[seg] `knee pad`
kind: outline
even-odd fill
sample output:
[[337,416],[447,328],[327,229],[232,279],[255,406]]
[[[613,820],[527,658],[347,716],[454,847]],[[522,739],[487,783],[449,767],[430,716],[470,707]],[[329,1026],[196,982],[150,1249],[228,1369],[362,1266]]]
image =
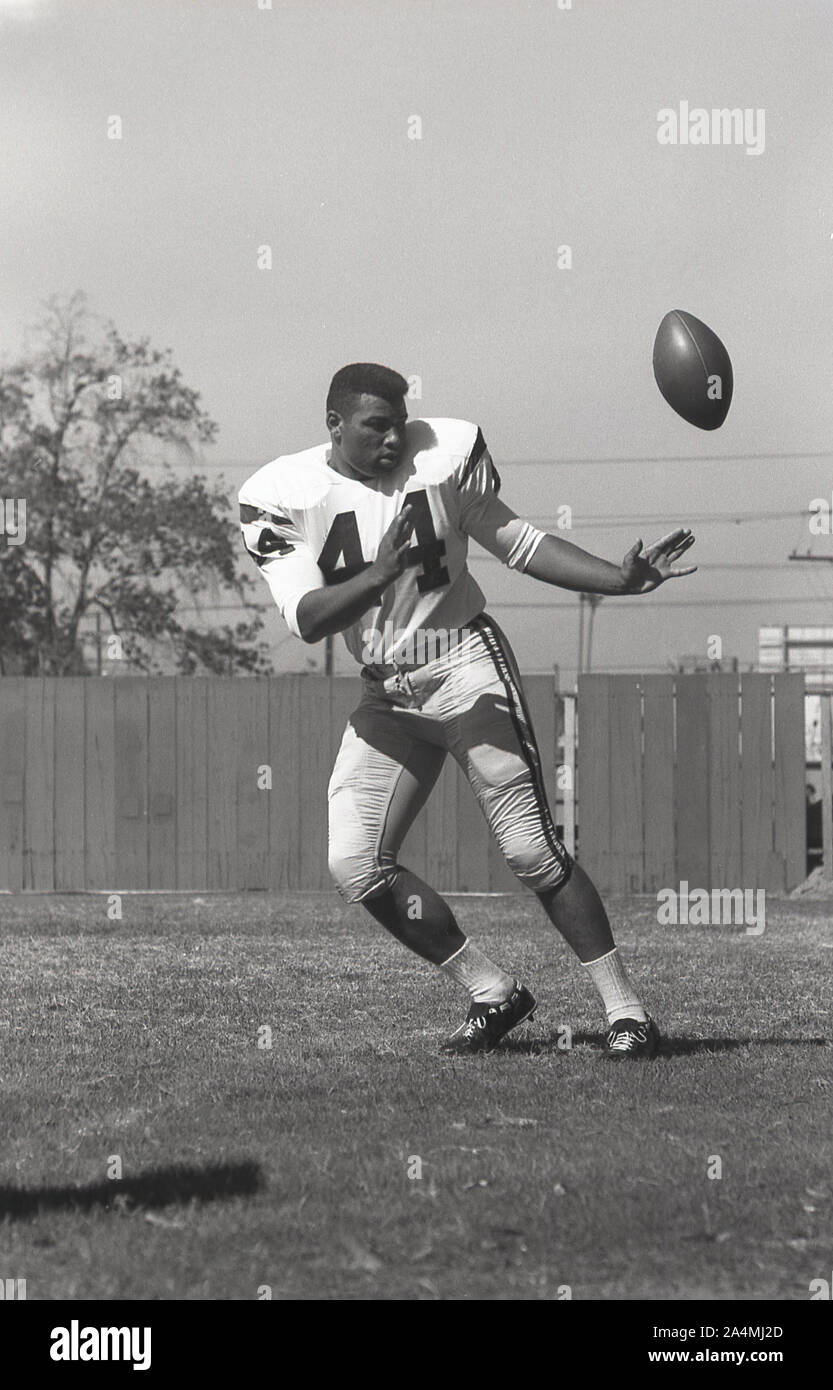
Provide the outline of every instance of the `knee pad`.
[[516,841],[504,846],[504,853],[508,866],[523,885],[536,893],[563,886],[569,878],[573,862],[566,849],[559,841],[543,846],[528,841],[520,843]]
[[384,864],[370,848],[349,851],[334,844],[329,851],[329,870],[340,896],[349,903],[359,902],[388,888],[395,877],[396,868],[395,864]]

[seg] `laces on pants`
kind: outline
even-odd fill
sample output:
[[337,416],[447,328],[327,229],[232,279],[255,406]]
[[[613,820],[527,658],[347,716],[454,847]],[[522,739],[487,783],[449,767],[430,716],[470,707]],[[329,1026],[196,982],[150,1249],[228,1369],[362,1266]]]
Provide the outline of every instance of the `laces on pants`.
[[397,689],[399,693],[405,695],[417,708],[421,708],[421,703],[417,694],[414,689],[408,673],[403,670],[398,670],[395,678]]

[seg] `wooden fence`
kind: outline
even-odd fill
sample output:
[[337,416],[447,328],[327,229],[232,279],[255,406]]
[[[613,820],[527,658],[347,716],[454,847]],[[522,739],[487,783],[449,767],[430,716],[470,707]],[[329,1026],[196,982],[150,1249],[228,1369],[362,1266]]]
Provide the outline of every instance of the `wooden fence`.
[[[0,890],[303,888],[331,888],[326,853],[327,784],[346,721],[362,693],[359,679],[288,675],[276,677],[0,678]],[[496,891],[517,889],[466,782],[450,757],[428,805],[408,836],[402,859],[441,889]],[[540,739],[548,789],[555,800],[556,722],[562,708],[553,699],[553,678],[530,677],[525,686]],[[259,787],[264,765],[271,767],[272,790]]]
[[[0,678],[0,890],[328,888],[325,789],[344,726],[361,693],[358,679],[287,675],[267,678]],[[555,695],[551,677],[526,677],[524,684],[540,747],[550,803],[570,845],[578,822],[578,855],[602,891],[655,891],[687,879],[692,887],[764,887],[776,893],[805,877],[804,733],[801,676],[710,676],[584,676],[578,696],[577,802],[557,786],[557,767],[576,763],[574,702]],[[405,843],[402,859],[441,890],[512,891],[518,887],[494,845],[473,795],[450,757],[431,798]],[[265,766],[271,768],[272,790],[262,788]]]
[[578,812],[580,861],[602,891],[655,891],[687,881],[691,888],[763,888],[775,894],[793,888],[806,877],[806,830],[804,688],[801,674],[708,674],[677,676],[585,675],[578,684]]

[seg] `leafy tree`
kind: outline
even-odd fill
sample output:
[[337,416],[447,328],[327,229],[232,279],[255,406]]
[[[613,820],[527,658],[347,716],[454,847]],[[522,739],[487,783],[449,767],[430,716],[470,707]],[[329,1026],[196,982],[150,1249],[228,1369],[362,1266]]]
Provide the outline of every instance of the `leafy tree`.
[[202,409],[198,393],[186,385],[168,350],[155,350],[146,339],[127,341],[110,325],[89,341],[90,317],[82,294],[65,301],[52,299],[26,359],[0,370],[0,499],[26,499],[25,531],[16,545],[0,535],[0,671],[16,670],[26,674],[75,674],[87,672],[80,622],[95,611],[103,615],[106,631],[119,635],[124,657],[136,670],[159,671],[158,651],[164,646],[179,672],[264,672],[270,669],[259,616],[205,632],[179,620],[184,598],[215,586],[245,602],[253,581],[238,572],[238,535],[222,485],[190,470],[184,479],[167,462],[174,451],[193,459],[195,449],[214,440],[218,428]]

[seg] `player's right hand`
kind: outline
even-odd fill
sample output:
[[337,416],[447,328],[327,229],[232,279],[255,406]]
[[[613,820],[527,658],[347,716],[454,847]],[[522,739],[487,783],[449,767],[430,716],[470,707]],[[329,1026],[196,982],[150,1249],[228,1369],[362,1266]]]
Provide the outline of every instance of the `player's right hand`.
[[413,510],[410,505],[406,505],[396,516],[381,540],[376,558],[370,566],[380,581],[386,586],[400,576],[405,568],[407,551],[410,547],[410,540],[413,527]]

